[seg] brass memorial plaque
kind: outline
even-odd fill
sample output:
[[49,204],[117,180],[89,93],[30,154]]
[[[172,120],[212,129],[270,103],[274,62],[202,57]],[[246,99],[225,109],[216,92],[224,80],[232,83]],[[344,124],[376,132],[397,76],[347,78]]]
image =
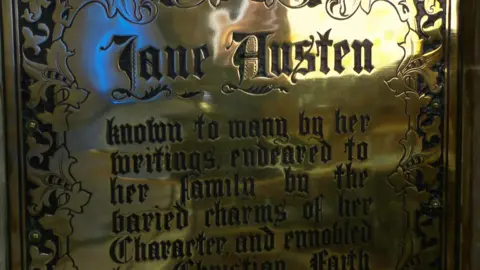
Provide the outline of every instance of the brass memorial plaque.
[[5,108],[9,213],[9,269],[148,270],[413,270],[460,269],[461,234],[458,220],[462,186],[460,169],[462,136],[460,114],[461,102],[457,80],[457,0],[2,0],[3,94]]

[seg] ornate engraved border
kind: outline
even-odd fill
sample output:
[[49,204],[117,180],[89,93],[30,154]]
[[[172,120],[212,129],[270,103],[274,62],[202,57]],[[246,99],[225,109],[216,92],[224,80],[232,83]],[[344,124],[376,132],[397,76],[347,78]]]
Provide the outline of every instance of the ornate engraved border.
[[404,148],[404,154],[395,172],[391,174],[388,180],[397,193],[403,200],[403,207],[405,214],[405,229],[402,249],[400,258],[397,264],[397,269],[441,269],[441,251],[440,226],[445,185],[443,181],[443,150],[442,146],[444,139],[442,123],[445,118],[444,109],[446,105],[445,94],[445,62],[443,50],[443,37],[445,33],[445,2],[438,0],[430,1],[395,1],[403,4],[397,10],[401,19],[405,20],[408,24],[410,29],[401,46],[405,52],[404,57],[397,70],[397,76],[386,82],[397,98],[404,98],[406,106],[406,113],[409,119],[409,127],[405,134],[405,138],[400,142]]
[[[89,3],[101,3],[109,17],[121,16],[132,23],[143,24],[151,22],[157,14],[159,5],[192,8],[202,4],[207,0],[80,0],[76,1],[60,0],[21,0],[20,8],[23,12],[21,17],[22,73],[22,92],[24,122],[27,128],[25,136],[28,180],[27,190],[30,196],[27,200],[29,218],[26,225],[30,236],[27,242],[30,269],[49,269],[61,266],[65,269],[78,269],[69,253],[68,237],[74,232],[71,222],[75,215],[81,214],[93,194],[84,189],[71,173],[71,168],[76,162],[66,146],[66,132],[69,128],[68,117],[80,109],[81,104],[88,98],[89,91],[79,88],[66,60],[74,54],[62,40],[65,29],[71,26],[77,14]],[[409,118],[409,128],[402,143],[406,152],[388,181],[403,199],[406,228],[401,256],[396,269],[438,269],[440,243],[439,214],[435,209],[440,208],[444,182],[440,182],[443,133],[440,126],[444,117],[444,80],[442,43],[444,32],[444,0],[326,0],[324,4],[329,15],[339,20],[349,19],[358,10],[368,13],[376,1],[389,2],[396,10],[401,21],[407,23],[410,29],[401,46],[406,53],[397,71],[397,76],[386,82],[394,95],[405,100],[406,113]],[[314,7],[323,4],[321,0],[290,1],[282,0],[249,0],[263,3],[269,8],[278,3],[290,8]],[[209,5],[216,7],[229,0],[208,0]],[[429,258],[425,262],[420,258]],[[232,88],[225,91],[239,90]]]
[[404,40],[400,45],[404,51],[404,56],[397,70],[397,76],[387,81],[387,86],[397,98],[402,98],[405,102],[409,122],[405,137],[400,143],[404,148],[404,154],[395,171],[388,178],[389,183],[403,202],[405,229],[400,257],[395,269],[441,269],[441,250],[440,227],[443,192],[445,187],[441,180],[443,171],[442,157],[443,153],[442,145],[444,138],[441,126],[444,120],[445,94],[444,84],[445,76],[444,66],[445,62],[443,51],[443,35],[445,35],[445,2],[440,0],[409,1],[387,0],[362,0],[350,2],[339,0],[327,0],[327,10],[331,16],[342,20],[350,18],[357,10],[362,10],[368,14],[375,2],[384,1],[392,5],[398,13],[400,20],[408,24],[409,30]]

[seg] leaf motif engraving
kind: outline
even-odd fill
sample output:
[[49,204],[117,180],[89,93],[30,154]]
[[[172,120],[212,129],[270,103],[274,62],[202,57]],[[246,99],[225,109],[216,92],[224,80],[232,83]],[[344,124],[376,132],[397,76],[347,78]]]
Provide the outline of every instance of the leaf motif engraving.
[[328,13],[331,17],[340,20],[345,20],[353,16],[360,6],[361,4],[361,0],[346,1],[344,0],[327,0],[325,5]]
[[441,152],[436,149],[425,151],[422,148],[423,143],[421,138],[418,133],[410,129],[406,134],[406,138],[401,141],[405,151],[403,156],[396,171],[389,177],[389,181],[398,193],[408,187],[415,187],[417,183],[419,174],[421,174],[424,184],[432,185],[436,178],[437,168],[430,164],[439,159]]
[[440,137],[441,135],[440,124],[441,126],[441,118],[437,116],[434,116],[432,121],[431,122],[427,121],[429,120],[427,115],[422,115],[419,119],[420,124],[420,128],[425,134],[425,138],[428,142],[429,141],[435,136]]
[[56,265],[55,270],[78,270],[78,268],[75,264],[73,259],[68,255],[64,255],[57,261]]
[[427,35],[429,40],[432,41],[438,41],[442,40],[441,26],[443,25],[443,20],[442,18],[436,19],[432,25],[426,23],[429,19],[429,17],[427,16],[423,16],[420,22],[421,31]]
[[23,44],[23,48],[25,49],[29,49],[30,48],[34,50],[35,55],[38,55],[41,51],[40,46],[38,45],[42,44],[49,38],[50,32],[49,28],[48,28],[45,24],[41,23],[37,27],[45,33],[45,35],[44,36],[38,35],[34,35],[30,28],[24,27],[22,29],[22,33],[25,40]]
[[73,232],[73,228],[71,223],[73,216],[68,210],[58,210],[52,215],[48,214],[39,219],[40,224],[47,230],[52,230],[55,235],[62,237],[66,237]]
[[50,133],[45,132],[41,134],[43,138],[44,139],[49,143],[45,144],[39,144],[34,137],[30,136],[27,139],[27,144],[29,149],[27,155],[27,160],[31,160],[33,158],[37,158],[40,163],[42,163],[44,158],[43,154],[47,152],[50,148],[52,146],[53,140],[53,139]]
[[441,46],[428,53],[423,54],[423,42],[414,31],[410,30],[406,37],[405,43],[400,44],[404,51],[404,58],[397,70],[397,77],[391,79],[386,82],[390,89],[395,92],[396,95],[400,95],[406,91],[415,92],[419,91],[417,85],[419,77],[423,79],[431,92],[435,92],[439,90],[440,87],[437,83],[437,79],[438,73],[432,69],[433,65],[439,62],[442,56],[443,51],[443,47]]
[[38,114],[37,117],[42,123],[47,124],[51,124],[54,132],[60,133],[65,131],[68,130],[68,117],[72,112],[67,110],[65,106],[58,106],[54,108],[54,112],[52,113],[46,112]]
[[[61,101],[62,104],[68,105],[76,108],[81,103],[87,98],[88,92],[83,89],[79,89],[74,82],[74,78],[70,71],[67,61],[68,57],[72,56],[73,52],[68,51],[67,47],[62,40],[56,40],[46,52],[47,65],[30,61],[24,54],[23,59],[24,60],[23,67],[25,71],[34,81],[34,82],[28,86],[30,94],[30,98],[27,105],[32,108],[37,106],[41,100],[46,101],[46,90],[50,87],[54,87],[54,93],[62,92],[67,91],[69,98]],[[72,95],[69,94],[71,90]]]
[[70,172],[70,168],[76,161],[69,153],[65,146],[60,146],[49,161],[49,170],[46,171],[29,167],[28,174],[29,180],[37,186],[29,192],[34,203],[28,208],[32,214],[39,214],[45,206],[50,207],[52,195],[55,199],[58,209],[65,209],[75,213],[83,213],[83,207],[90,201],[91,194],[85,191],[81,187],[81,183],[76,182]]
[[47,264],[51,262],[54,258],[57,251],[56,245],[51,240],[47,240],[44,245],[45,247],[51,251],[52,252],[41,252],[39,248],[38,247],[33,245],[31,246],[29,251],[31,259],[31,263],[29,267],[29,270],[47,270]]
[[[109,18],[112,18],[118,14],[131,23],[138,24],[147,24],[153,21],[158,16],[158,1],[154,0],[82,0],[66,2],[68,1],[60,2],[60,0],[56,0],[57,2],[56,9],[53,15],[53,19],[56,23],[59,29],[54,31],[56,37],[60,38],[63,33],[62,29],[71,27],[74,20],[77,15],[82,9],[91,4],[100,4],[105,10]],[[176,0],[174,2],[183,1],[181,0]],[[193,0],[196,1],[205,1],[203,0]],[[189,0],[183,0],[184,1],[191,1]]]
[[28,3],[29,5],[29,9],[25,9],[24,11],[24,15],[21,17],[30,23],[33,23],[37,21],[41,18],[42,14],[42,9],[47,8],[50,6],[51,2],[48,0],[22,0],[22,3]]
[[55,7],[55,8],[52,15],[52,20],[54,21],[55,25],[53,30],[52,39],[54,41],[60,39],[61,39],[62,36],[66,26],[70,25],[68,18],[69,18],[69,13],[72,8],[69,4],[69,2],[67,1],[56,0]]
[[439,0],[424,0],[424,6],[425,10],[428,15],[435,15],[443,11],[443,8],[441,8],[441,5]]

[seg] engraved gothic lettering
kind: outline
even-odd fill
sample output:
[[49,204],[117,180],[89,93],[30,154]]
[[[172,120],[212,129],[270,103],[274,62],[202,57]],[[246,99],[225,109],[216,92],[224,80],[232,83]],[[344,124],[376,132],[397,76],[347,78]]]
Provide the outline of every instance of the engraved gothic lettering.
[[338,74],[342,74],[345,69],[343,59],[348,55],[353,52],[353,66],[347,67],[359,74],[363,72],[371,73],[374,68],[372,60],[372,50],[373,44],[369,39],[351,41],[345,40],[334,41],[329,38],[332,28],[323,33],[317,32],[316,35],[311,35],[308,39],[294,43],[289,43],[269,42],[275,36],[275,32],[260,32],[254,33],[234,32],[232,35],[233,40],[239,44],[234,53],[234,62],[239,70],[240,83],[247,79],[262,78],[274,78],[283,75],[287,76],[295,83],[297,80],[296,74],[300,74],[304,76],[310,73],[319,72],[326,75],[331,71],[332,67],[328,54],[333,50],[333,68]]

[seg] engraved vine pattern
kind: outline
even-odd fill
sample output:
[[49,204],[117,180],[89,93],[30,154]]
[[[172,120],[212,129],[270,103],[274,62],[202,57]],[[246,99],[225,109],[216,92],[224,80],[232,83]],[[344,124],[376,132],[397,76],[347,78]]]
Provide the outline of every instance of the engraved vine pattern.
[[[72,219],[81,214],[92,196],[70,172],[76,161],[66,146],[66,132],[69,127],[68,116],[76,112],[88,97],[89,91],[79,87],[68,66],[67,59],[74,54],[62,40],[65,29],[70,27],[79,11],[87,5],[93,3],[101,4],[109,17],[122,16],[131,23],[145,24],[154,20],[158,12],[159,5],[193,8],[207,1],[203,0],[83,0],[75,1],[53,0],[21,0],[21,18],[27,26],[21,27],[22,43],[22,70],[30,80],[24,83],[25,92],[24,114],[33,116],[26,120],[27,176],[30,185],[28,212],[36,221],[29,225],[30,230],[51,231],[56,238],[42,241],[30,241],[29,246],[29,269],[50,269],[55,266],[64,269],[78,269],[69,254],[68,239],[73,232]],[[443,16],[438,16],[443,10],[444,3],[439,0],[407,1],[393,0],[325,0],[324,5],[329,15],[339,20],[348,19],[360,10],[368,14],[376,1],[388,2],[395,8],[401,21],[407,23],[410,29],[401,46],[406,53],[397,70],[397,76],[386,82],[394,95],[405,100],[406,113],[409,118],[409,128],[401,142],[404,148],[404,156],[387,181],[403,200],[406,227],[402,249],[396,269],[433,269],[439,253],[439,214],[426,207],[434,201],[441,201],[441,170],[437,165],[443,154],[441,144],[442,133],[440,124],[443,117],[441,99],[443,85],[441,80],[443,49],[442,45],[433,45],[443,40],[441,31],[444,27]],[[278,3],[290,8],[314,7],[323,4],[320,0],[287,1],[282,0],[250,0],[256,2],[263,2],[267,9]],[[270,85],[258,88],[242,89],[234,85],[225,85],[221,91],[229,93],[235,91],[265,94],[274,91],[285,93],[285,89]],[[207,0],[212,7],[217,7],[227,0]],[[170,93],[170,88],[163,87],[151,91]],[[129,95],[118,90],[117,94]],[[433,244],[421,244],[433,240]],[[52,16],[45,19],[45,13]],[[419,258],[430,258],[423,261]]]
[[[73,233],[72,220],[76,215],[82,214],[92,195],[82,188],[82,183],[77,181],[71,173],[71,167],[75,165],[76,159],[70,155],[65,143],[68,126],[68,116],[76,111],[87,98],[89,92],[78,87],[74,76],[68,66],[67,59],[74,54],[62,40],[64,30],[70,27],[75,17],[82,8],[91,3],[99,3],[104,7],[108,16],[112,17],[118,14],[133,23],[143,24],[152,21],[157,14],[157,6],[152,0],[129,0],[125,1],[105,0],[94,0],[76,1],[22,0],[25,5],[22,18],[31,25],[22,27],[22,60],[23,71],[29,80],[24,83],[26,94],[24,111],[26,115],[34,115],[25,122],[28,132],[26,139],[27,149],[27,178],[32,187],[28,193],[28,213],[37,220],[30,225],[31,231],[37,235],[36,239],[30,239],[29,252],[29,269],[49,269],[53,267],[63,267],[63,269],[78,269],[69,254],[68,238]],[[55,238],[42,241],[42,232],[52,232]],[[43,17],[47,8],[52,10],[52,18]],[[41,54],[47,56],[41,60]]]
[[388,182],[402,199],[405,216],[405,229],[401,251],[396,269],[438,269],[440,249],[440,218],[442,203],[442,185],[441,178],[442,168],[437,165],[443,156],[441,142],[442,137],[441,124],[443,115],[442,111],[441,96],[443,89],[441,72],[443,60],[443,46],[435,43],[441,44],[444,16],[439,16],[443,10],[441,0],[416,1],[412,0],[403,1],[393,0],[326,0],[326,7],[328,14],[334,18],[341,20],[348,19],[360,10],[368,14],[375,2],[382,1],[387,2],[395,8],[401,21],[405,22],[409,25],[409,30],[401,46],[404,51],[404,57],[397,69],[397,76],[389,80],[386,84],[396,97],[404,99],[406,106],[406,113],[409,119],[409,127],[404,138],[400,143],[404,148],[404,154],[395,171],[390,175]]
[[[443,17],[435,16],[443,11],[439,1],[423,1],[423,10],[417,10],[415,1],[407,1],[401,4],[407,6],[402,10],[408,10],[416,16],[407,19],[410,29],[401,46],[405,52],[403,60],[397,69],[397,76],[386,82],[396,97],[403,98],[406,104],[406,113],[410,120],[408,129],[404,139],[400,142],[404,148],[404,154],[395,172],[387,179],[399,196],[403,197],[406,228],[401,254],[396,269],[435,269],[439,266],[440,254],[440,209],[442,202],[442,184],[441,177],[442,169],[438,162],[442,160],[442,133],[440,124],[443,116],[440,100],[443,89],[440,73],[442,68],[443,46],[435,44],[442,42],[442,31]],[[425,21],[433,19],[432,27],[425,27]],[[426,38],[420,38],[422,33]]]
[[[70,170],[72,165],[76,162],[75,158],[71,157],[65,143],[65,132],[68,128],[68,116],[79,108],[88,96],[88,91],[79,88],[68,67],[67,60],[73,54],[61,39],[53,40],[49,26],[44,23],[38,23],[38,29],[42,31],[43,35],[35,35],[32,29],[27,27],[22,28],[23,39],[22,50],[23,69],[30,81],[25,83],[28,93],[24,110],[36,111],[35,117],[25,122],[29,131],[26,139],[27,145],[27,176],[29,183],[34,186],[28,192],[29,197],[28,213],[38,221],[31,226],[39,233],[43,231],[51,231],[57,238],[43,242],[37,240],[30,245],[30,269],[46,269],[50,264],[61,265],[66,269],[76,269],[73,259],[68,255],[68,237],[73,231],[71,220],[77,214],[81,214],[85,205],[89,202],[91,194],[82,188],[82,184],[72,176]],[[44,8],[54,6],[50,1],[37,1],[31,0],[22,2],[28,4],[23,17],[28,23],[34,23],[41,19]],[[36,58],[43,50],[47,58],[42,61],[35,61],[29,58]],[[56,8],[64,6],[58,0]],[[34,50],[28,57],[29,50]]]

